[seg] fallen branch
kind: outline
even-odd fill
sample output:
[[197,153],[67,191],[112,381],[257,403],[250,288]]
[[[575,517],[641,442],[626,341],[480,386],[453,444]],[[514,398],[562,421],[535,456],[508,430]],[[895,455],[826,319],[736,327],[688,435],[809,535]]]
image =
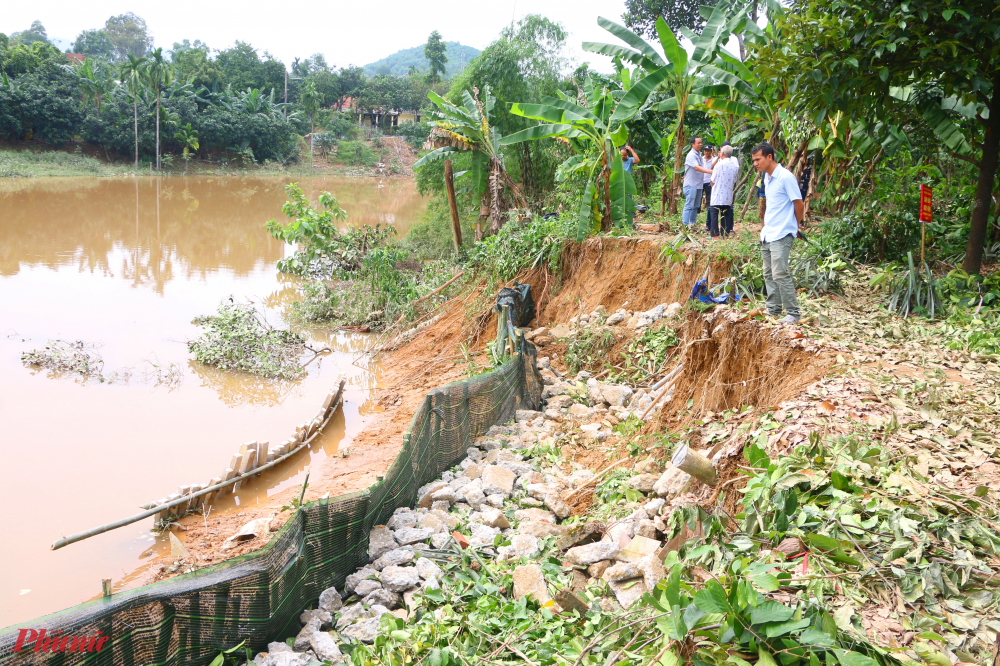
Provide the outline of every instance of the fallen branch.
[[673,378],[683,369],[684,365],[683,363],[679,365],[658,383],[663,385],[663,387],[653,400],[649,407],[644,411],[639,420],[644,420],[648,414],[669,389],[673,387],[673,383],[668,383]]

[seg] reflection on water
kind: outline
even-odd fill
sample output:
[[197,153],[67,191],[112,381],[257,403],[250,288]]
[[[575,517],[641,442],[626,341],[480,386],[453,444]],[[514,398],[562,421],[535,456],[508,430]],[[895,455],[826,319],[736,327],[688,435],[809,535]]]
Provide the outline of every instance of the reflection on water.
[[[0,495],[0,627],[33,618],[93,597],[108,576],[119,590],[137,582],[137,568],[169,548],[143,522],[52,552],[48,547],[55,538],[134,514],[139,505],[174,492],[179,485],[204,482],[220,473],[242,441],[282,441],[314,414],[340,372],[349,378],[344,407],[318,441],[294,460],[260,476],[217,504],[212,511],[232,510],[301,483],[310,465],[336,453],[341,442],[357,433],[372,407],[366,390],[378,382],[379,370],[363,358],[354,363],[365,342],[363,335],[311,329],[300,330],[312,347],[332,349],[307,365],[305,375],[292,383],[209,369],[191,361],[186,342],[202,332],[191,320],[212,312],[227,298],[254,303],[276,325],[297,294],[297,280],[276,274],[275,263],[291,250],[265,233],[263,222],[281,216],[286,178],[0,179],[0,423],[4,424],[0,452],[6,465]],[[313,202],[324,189],[336,195],[354,223],[392,223],[402,235],[423,208],[411,182],[316,178],[299,183]],[[24,368],[19,355],[55,339],[85,342],[101,355],[106,383]],[[178,372],[167,382],[161,378],[171,367]]]

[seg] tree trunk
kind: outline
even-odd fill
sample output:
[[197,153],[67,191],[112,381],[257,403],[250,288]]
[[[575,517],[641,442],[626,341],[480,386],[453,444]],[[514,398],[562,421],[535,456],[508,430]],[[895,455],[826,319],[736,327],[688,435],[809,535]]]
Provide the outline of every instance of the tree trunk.
[[161,166],[160,159],[160,116],[159,112],[160,108],[160,94],[158,89],[157,94],[156,128],[156,154],[155,158],[156,164],[156,169],[160,170]]
[[530,142],[526,142],[522,144],[522,150],[520,162],[521,172],[521,182],[524,193],[528,196],[533,196],[535,192],[535,188],[533,168],[531,153]]
[[453,179],[453,169],[451,159],[444,161],[445,181],[446,189],[452,225],[453,238],[456,255],[460,252],[462,240],[460,221]]
[[683,151],[686,139],[683,125],[684,117],[684,108],[679,103],[678,108],[679,112],[677,134],[675,138],[676,145],[675,152],[674,172],[671,181],[671,187],[669,203],[669,213],[676,214],[678,210],[678,193],[681,181],[681,175],[679,172],[683,162]]
[[137,171],[139,164],[138,137],[137,114],[137,94],[134,98],[134,113],[135,135],[135,168]]
[[[964,261],[962,267],[965,272],[971,275],[980,273],[994,182],[998,165],[998,154],[1000,154],[1000,110],[991,102],[990,115],[985,130],[980,168],[971,218],[971,227]],[[993,77],[993,102],[997,101],[997,90],[1000,90],[1000,69]]]
[[603,172],[605,183],[605,209],[601,224],[601,231],[606,232],[610,230],[612,225],[612,216],[610,192],[610,168],[606,164]]

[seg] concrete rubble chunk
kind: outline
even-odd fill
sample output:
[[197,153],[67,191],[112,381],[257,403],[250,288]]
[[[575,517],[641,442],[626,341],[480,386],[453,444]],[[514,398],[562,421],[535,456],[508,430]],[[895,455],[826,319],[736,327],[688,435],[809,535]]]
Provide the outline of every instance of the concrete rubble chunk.
[[418,528],[403,528],[395,532],[396,539],[401,546],[416,544],[428,540],[434,533],[432,529]]
[[505,497],[509,497],[513,489],[513,484],[516,478],[515,473],[507,469],[493,465],[489,465],[483,468],[482,478],[483,495],[501,494]]
[[647,512],[649,518],[653,518],[659,514],[661,509],[665,506],[666,502],[664,499],[656,498],[643,505],[643,509]]
[[416,525],[419,517],[417,513],[410,511],[404,512],[396,513],[387,521],[386,526],[391,530],[396,530],[405,527],[412,527]]
[[355,621],[369,617],[369,612],[360,604],[354,604],[344,609],[337,621],[336,627],[339,632],[343,627],[355,622]]
[[588,566],[602,560],[606,560],[613,559],[617,556],[619,551],[615,544],[601,541],[571,548],[566,552],[565,557],[568,561],[577,566]]
[[567,410],[569,414],[573,416],[580,417],[587,416],[590,412],[590,408],[586,406],[579,403],[575,403],[570,405]]
[[477,462],[482,459],[483,455],[482,450],[476,447],[471,447],[467,449],[467,455],[470,460]]
[[535,520],[541,520],[555,524],[557,520],[556,515],[552,512],[537,508],[530,508],[526,509],[520,509],[515,511],[514,516],[515,520],[519,522],[523,522]]
[[432,504],[439,501],[444,501],[450,504],[455,502],[457,498],[455,490],[449,486],[446,486],[429,494],[432,500]]
[[550,492],[545,495],[543,499],[545,506],[561,519],[564,519],[570,516],[572,512],[572,507],[562,499],[561,495],[557,492]]
[[318,628],[326,627],[331,625],[333,619],[331,613],[323,609],[314,609],[305,611],[300,616],[300,622],[304,625],[314,624]]
[[383,587],[388,590],[398,592],[402,592],[418,585],[420,580],[417,570],[413,567],[389,566],[382,570],[380,578]]
[[285,642],[274,641],[268,644],[267,648],[269,653],[273,654],[281,652],[291,652],[295,651]]
[[623,608],[627,609],[647,592],[642,578],[633,578],[633,579],[622,581],[608,582],[608,586],[615,595],[618,602]]
[[370,593],[363,599],[363,603],[370,608],[372,605],[379,604],[391,609],[399,606],[400,595],[396,592],[381,588]]
[[319,601],[319,608],[330,613],[334,613],[342,608],[342,597],[335,587],[332,587],[325,590],[320,594]]
[[343,629],[340,633],[345,638],[367,644],[372,644],[377,637],[380,621],[376,618],[370,618],[359,622]]
[[528,410],[515,410],[515,421],[531,421],[538,417],[542,415],[542,413],[538,411]]
[[538,538],[532,535],[526,534],[516,534],[510,538],[510,545],[506,546],[502,546],[497,549],[499,558],[505,560],[513,560],[522,557],[531,558],[538,554],[539,550],[538,542]]
[[401,547],[388,552],[373,563],[372,567],[380,571],[386,567],[392,565],[402,565],[413,561],[415,555],[413,549],[409,547]]
[[607,568],[603,574],[602,579],[609,582],[615,582],[640,577],[642,573],[638,562],[619,562]]
[[657,475],[653,474],[638,474],[628,479],[628,485],[639,492],[648,493],[652,491],[658,479]]
[[427,557],[423,557],[416,561],[415,569],[420,577],[425,580],[431,578],[438,578],[443,576],[443,571],[434,561]]
[[511,526],[506,516],[499,509],[491,507],[485,507],[481,509],[481,519],[484,525],[494,528],[506,529]]
[[536,565],[523,565],[516,568],[513,573],[513,590],[514,598],[518,600],[525,596],[530,596],[540,604],[544,604],[551,600],[541,569]]
[[311,623],[304,626],[297,634],[293,642],[293,648],[296,652],[300,652],[304,651],[310,647],[312,635],[319,630],[318,625]]
[[623,407],[629,400],[633,394],[631,387],[625,385],[607,384],[601,385],[601,393],[603,397],[603,401],[614,407]]
[[376,590],[381,589],[382,585],[378,581],[370,580],[365,580],[360,582],[355,586],[354,591],[355,594],[360,597],[365,597]]
[[432,546],[437,549],[446,549],[451,540],[451,535],[448,533],[438,533],[432,536],[431,541]]
[[432,513],[428,513],[422,517],[419,524],[420,528],[432,530],[433,534],[435,535],[449,531],[448,526],[436,515]]
[[345,593],[349,594],[353,593],[356,586],[360,581],[372,578],[378,579],[378,571],[369,567],[364,567],[356,572],[347,576],[345,580]]
[[374,604],[369,609],[373,617],[378,618],[387,613],[390,613],[390,610],[384,606],[379,604]]
[[644,517],[644,519],[638,520],[635,524],[635,532],[636,536],[642,536],[651,539],[655,539],[657,535],[657,530],[655,522]]
[[533,536],[537,538],[544,538],[548,536],[554,536],[562,538],[568,536],[571,531],[569,527],[554,524],[547,521],[537,520],[532,520],[520,524],[517,529],[519,533]]
[[605,326],[613,326],[617,325],[626,320],[628,314],[624,311],[618,311],[608,316],[605,322]]
[[668,498],[672,498],[689,491],[692,484],[692,477],[685,472],[671,465],[669,465],[656,482],[652,489],[659,497]]
[[301,652],[290,650],[286,652],[269,653],[260,663],[260,666],[304,666],[310,661],[307,655]]
[[560,589],[555,596],[555,602],[566,612],[576,612],[583,616],[589,611],[589,607],[587,603],[574,592],[569,589]]
[[603,560],[590,565],[587,569],[588,575],[594,578],[600,579],[608,568],[614,564],[611,560]]
[[662,542],[641,536],[636,536],[629,542],[627,546],[620,551],[616,558],[617,560],[625,562],[635,562],[649,555],[655,554],[662,546]]
[[[383,525],[374,527],[371,531],[369,538],[369,558],[372,562],[376,560],[387,552],[396,548],[400,545],[396,540],[393,532],[387,527]],[[403,529],[413,529],[411,528],[400,528]]]
[[310,646],[320,661],[329,662],[342,661],[342,655],[336,643],[330,634],[325,632],[314,632],[311,637]]
[[660,559],[656,554],[652,554],[640,559],[637,563],[644,581],[645,586],[649,590],[653,590],[658,583],[667,575]]

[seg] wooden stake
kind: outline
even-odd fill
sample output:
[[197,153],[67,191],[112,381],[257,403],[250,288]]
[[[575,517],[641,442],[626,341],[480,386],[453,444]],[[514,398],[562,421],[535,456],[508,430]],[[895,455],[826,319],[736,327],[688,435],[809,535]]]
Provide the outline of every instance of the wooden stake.
[[451,160],[445,160],[445,181],[452,223],[453,238],[456,254],[460,251],[462,240],[459,214],[457,204],[453,179],[453,172]]
[[102,589],[103,597],[107,598],[112,596],[112,579],[102,579]]
[[925,236],[925,232],[926,224],[922,220],[921,223],[921,264],[925,263],[924,262]]
[[718,479],[714,466],[709,459],[690,449],[687,445],[683,445],[673,456],[671,462],[676,467],[696,478],[706,484],[713,487],[717,485]]

